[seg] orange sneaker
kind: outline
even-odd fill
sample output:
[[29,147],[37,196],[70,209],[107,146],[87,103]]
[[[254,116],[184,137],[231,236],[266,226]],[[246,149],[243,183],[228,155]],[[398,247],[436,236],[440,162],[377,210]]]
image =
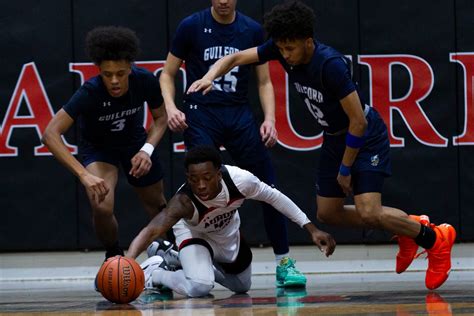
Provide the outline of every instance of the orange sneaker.
[[431,292],[426,295],[425,301],[426,303],[426,309],[428,313],[428,315],[440,315],[451,316],[452,312],[450,304],[446,301],[438,294],[434,292]]
[[436,240],[434,245],[431,249],[427,249],[428,257],[428,267],[425,279],[425,284],[428,289],[432,290],[441,286],[448,278],[451,268],[451,252],[456,236],[456,230],[450,224],[443,224],[436,226],[432,224],[432,228],[436,234]]
[[[417,254],[418,249],[418,245],[415,243],[414,239],[406,236],[397,236],[399,248],[399,252],[397,253],[396,260],[396,272],[399,274],[405,271],[413,261]],[[424,215],[416,216],[418,215],[409,215],[410,218],[418,222],[423,225],[428,226],[430,222],[428,216]]]

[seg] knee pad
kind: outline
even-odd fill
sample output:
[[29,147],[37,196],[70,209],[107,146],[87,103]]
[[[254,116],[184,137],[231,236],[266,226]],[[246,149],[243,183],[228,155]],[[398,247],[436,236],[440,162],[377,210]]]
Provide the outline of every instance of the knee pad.
[[189,280],[189,284],[190,286],[187,292],[188,296],[193,297],[202,297],[208,295],[213,288],[215,284],[205,284],[201,283],[191,280]]

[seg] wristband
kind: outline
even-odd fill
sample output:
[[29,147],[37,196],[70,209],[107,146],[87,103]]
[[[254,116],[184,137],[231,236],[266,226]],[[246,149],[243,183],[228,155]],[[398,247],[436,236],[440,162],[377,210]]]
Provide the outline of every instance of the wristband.
[[153,145],[149,143],[145,143],[140,150],[140,151],[144,151],[146,153],[150,156],[151,156],[154,150],[154,146]]
[[345,166],[342,162],[340,166],[339,173],[343,176],[349,176],[351,173],[351,167]]
[[346,145],[349,147],[357,149],[362,147],[364,145],[365,141],[366,140],[362,137],[356,136],[348,132],[346,136]]

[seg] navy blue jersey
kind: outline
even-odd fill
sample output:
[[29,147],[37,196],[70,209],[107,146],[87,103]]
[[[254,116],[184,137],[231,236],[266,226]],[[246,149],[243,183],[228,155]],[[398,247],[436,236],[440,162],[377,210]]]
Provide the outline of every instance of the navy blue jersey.
[[125,146],[141,142],[146,138],[146,132],[143,126],[144,102],[146,101],[152,109],[158,108],[163,102],[158,79],[152,73],[145,69],[132,66],[132,70],[129,76],[129,91],[121,97],[112,97],[108,92],[100,76],[93,77],[82,85],[63,108],[75,121],[79,118],[81,134],[84,140],[95,145],[111,147]]
[[[194,14],[184,19],[178,27],[172,43],[170,53],[179,58],[185,60],[187,87],[195,81],[202,78],[216,61],[226,55],[263,44],[263,29],[259,24],[250,18],[237,11],[233,24],[221,24],[213,19],[210,8]],[[184,96],[186,103],[193,103],[211,105],[224,105],[245,104],[249,102],[247,98],[250,64],[236,67],[223,76],[214,81],[213,90],[205,96],[200,92]]]
[[265,62],[271,60],[277,60],[281,63],[298,93],[312,114],[325,131],[329,133],[333,133],[347,128],[349,124],[349,120],[342,107],[339,101],[352,92],[356,90],[356,86],[352,80],[351,76],[350,63],[344,56],[332,48],[321,43],[315,43],[315,49],[310,63],[301,65],[293,66],[289,65],[283,58],[274,42],[270,39],[258,48],[259,62]]

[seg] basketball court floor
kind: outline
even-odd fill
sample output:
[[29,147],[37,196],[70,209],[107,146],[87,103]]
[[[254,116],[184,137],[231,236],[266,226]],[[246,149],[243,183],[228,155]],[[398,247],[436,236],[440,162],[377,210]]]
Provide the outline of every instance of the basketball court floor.
[[396,248],[391,245],[379,246],[340,246],[334,258],[327,259],[316,253],[315,247],[292,247],[292,256],[298,260],[297,266],[308,275],[307,289],[277,289],[274,285],[274,263],[268,260],[272,257],[269,249],[254,249],[253,280],[252,290],[244,295],[235,295],[218,285],[209,297],[192,299],[169,293],[145,292],[132,304],[122,305],[110,303],[93,290],[93,276],[97,269],[96,265],[103,253],[66,253],[0,254],[1,263],[0,286],[0,315],[230,315],[411,315],[474,315],[474,244],[455,245],[453,252],[453,269],[447,282],[436,291],[428,291],[424,286],[426,260],[416,260],[407,272],[397,275],[393,270],[394,261],[391,257],[396,253]]

